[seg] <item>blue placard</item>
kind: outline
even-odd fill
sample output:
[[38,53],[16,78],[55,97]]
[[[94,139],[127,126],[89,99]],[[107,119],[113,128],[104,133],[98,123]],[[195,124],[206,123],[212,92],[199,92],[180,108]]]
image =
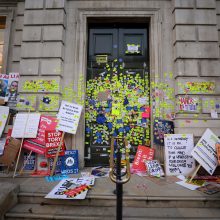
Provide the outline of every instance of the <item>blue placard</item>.
[[61,173],[64,174],[74,174],[78,173],[79,169],[78,168],[78,150],[66,150],[65,153],[64,157],[63,155],[62,158]]

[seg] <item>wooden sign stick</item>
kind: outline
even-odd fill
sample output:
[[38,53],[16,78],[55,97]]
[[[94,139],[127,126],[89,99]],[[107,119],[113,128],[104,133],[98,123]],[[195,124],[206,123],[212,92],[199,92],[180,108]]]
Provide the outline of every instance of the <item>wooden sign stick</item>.
[[61,138],[59,145],[57,149],[56,155],[54,159],[53,166],[51,171],[50,176],[53,176],[55,169],[58,158],[59,153],[62,145],[65,133],[66,132],[63,132]]
[[[18,157],[17,159],[15,168],[14,172],[13,177],[14,178],[16,174],[17,168],[21,153],[23,143],[24,139],[24,137],[23,137],[21,143],[19,150]],[[29,118],[30,110],[29,108],[28,113],[27,119],[25,123],[24,134],[23,136],[26,135],[25,134],[26,129],[28,120]]]
[[198,165],[195,171],[189,181],[189,183],[193,180],[199,169],[200,169],[201,165]]
[[25,167],[32,153],[32,152],[31,150],[27,158],[24,162],[24,164],[22,168],[20,169],[19,174],[22,174],[23,170]]

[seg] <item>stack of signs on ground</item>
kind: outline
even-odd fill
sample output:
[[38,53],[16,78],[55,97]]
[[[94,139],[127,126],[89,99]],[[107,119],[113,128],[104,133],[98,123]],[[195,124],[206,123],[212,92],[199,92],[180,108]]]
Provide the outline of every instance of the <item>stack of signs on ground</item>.
[[[56,156],[57,150],[60,144],[61,140],[62,132],[54,130],[46,130],[45,133],[45,142],[46,150],[45,154],[47,158],[54,158]],[[59,152],[59,156],[63,156],[65,148],[64,141],[61,143],[61,147]]]
[[167,134],[173,134],[174,132],[174,123],[171,121],[156,119],[155,118],[153,131],[154,139],[154,143],[160,146],[164,146],[164,135]]
[[54,199],[85,199],[87,193],[90,186],[94,185],[95,179],[94,177],[81,177],[79,178],[71,178],[65,179],[60,181],[58,185],[57,185],[47,194],[45,198]]
[[195,147],[192,152],[192,155],[205,170],[211,175],[213,174],[218,164],[216,149],[215,145],[220,142],[220,139],[209,129],[207,129]]
[[145,163],[147,170],[147,174],[151,176],[159,177],[164,176],[164,173],[162,168],[160,164],[157,160],[153,160],[149,161],[145,161]]
[[188,176],[195,168],[195,161],[191,154],[191,150],[192,151],[194,146],[193,139],[193,135],[191,134],[167,134],[164,136],[165,144],[165,169],[166,175],[170,176],[171,175],[184,175]]
[[33,138],[25,139],[23,143],[23,147],[31,151],[35,152],[39,154],[45,154],[45,131],[48,130],[55,130],[57,125],[57,119],[54,117],[42,115],[40,118],[40,120],[37,134],[36,138]]
[[139,145],[136,153],[135,158],[132,165],[132,171],[135,172],[146,172],[145,160],[153,160],[154,156],[154,149],[144,146]]
[[64,101],[62,101],[59,111],[59,112],[57,115],[58,120],[57,129],[61,131],[73,134],[76,134],[77,129],[81,113],[82,109],[82,107],[83,106],[72,103]]
[[11,136],[15,138],[36,138],[37,134],[40,117],[40,113],[18,113],[16,116]]
[[78,150],[66,150],[65,153],[65,155],[61,157],[61,162],[62,160],[61,167],[61,173],[64,174],[74,174],[78,173],[79,169],[78,168]]

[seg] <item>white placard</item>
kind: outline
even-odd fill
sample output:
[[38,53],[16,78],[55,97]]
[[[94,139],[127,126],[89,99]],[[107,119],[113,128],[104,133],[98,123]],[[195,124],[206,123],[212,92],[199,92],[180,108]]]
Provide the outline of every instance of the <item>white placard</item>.
[[57,129],[61,131],[69,133],[74,134],[76,133],[80,117],[82,109],[82,106],[80,105],[64,101],[62,101],[59,111],[58,115],[57,116],[58,120]]
[[11,136],[15,138],[36,138],[37,134],[40,117],[40,113],[18,113],[16,116]]
[[159,177],[164,176],[164,173],[162,168],[159,162],[160,161],[154,160],[149,160],[145,162],[147,170],[147,172],[149,175]]
[[88,177],[72,178],[64,179],[59,182],[46,196],[45,198],[56,199],[85,199],[88,189],[83,192],[74,197],[68,197],[68,196],[64,194],[64,192],[74,188],[83,184],[90,185],[94,185],[95,178],[94,177]]
[[9,113],[9,107],[5,106],[0,106],[0,137],[1,137],[6,124]]
[[217,158],[217,154],[215,146],[216,143],[220,142],[220,140],[210,129],[206,129],[205,133],[202,136],[193,150],[191,154],[207,172],[211,175],[212,175],[216,168],[218,164]]
[[164,135],[165,147],[165,169],[166,175],[189,175],[195,168],[195,161],[191,154],[191,150],[192,151],[194,146],[193,139],[193,135],[191,134],[166,134]]

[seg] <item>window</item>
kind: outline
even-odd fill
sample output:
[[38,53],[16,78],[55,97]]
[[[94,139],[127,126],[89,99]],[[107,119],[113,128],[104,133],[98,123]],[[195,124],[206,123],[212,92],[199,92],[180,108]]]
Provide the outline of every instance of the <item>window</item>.
[[4,58],[3,53],[5,41],[5,37],[6,21],[6,16],[0,16],[0,73],[3,73],[3,64],[4,60],[3,60]]

